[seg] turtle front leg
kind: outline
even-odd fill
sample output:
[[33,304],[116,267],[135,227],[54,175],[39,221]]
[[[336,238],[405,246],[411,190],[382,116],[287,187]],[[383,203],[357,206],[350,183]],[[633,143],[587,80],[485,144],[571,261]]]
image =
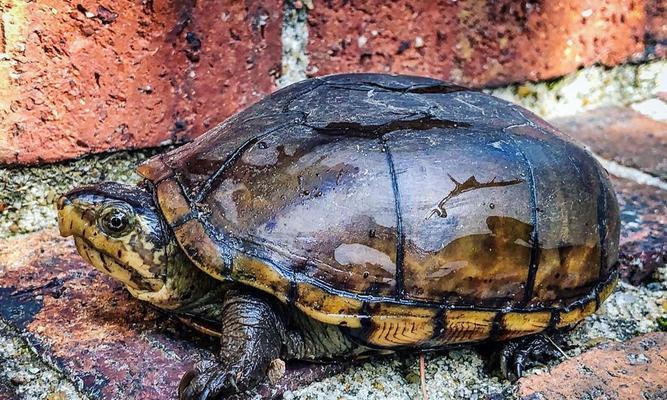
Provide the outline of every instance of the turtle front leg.
[[201,400],[221,398],[251,389],[264,379],[273,361],[280,357],[286,335],[285,324],[276,312],[270,299],[258,293],[233,289],[228,291],[222,305],[221,348],[217,363],[199,363],[183,377],[179,386],[179,395],[181,400]]

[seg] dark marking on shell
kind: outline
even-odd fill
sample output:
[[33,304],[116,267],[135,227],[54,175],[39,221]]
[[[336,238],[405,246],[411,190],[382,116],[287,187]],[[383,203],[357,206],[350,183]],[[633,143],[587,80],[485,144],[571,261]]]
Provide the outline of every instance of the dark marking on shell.
[[[449,200],[466,192],[486,188],[508,186],[518,184],[525,181],[522,179],[514,179],[506,181],[496,181],[495,176],[491,181],[480,183],[475,176],[471,176],[463,182],[460,182],[448,174],[449,178],[456,186],[442,199],[427,218],[427,219],[435,215],[442,218],[447,218],[447,212],[445,206]],[[491,203],[489,208],[494,209],[495,205]]]
[[287,295],[288,305],[293,305],[296,300],[297,300],[299,295],[298,290],[297,282],[293,279],[291,279],[290,282],[290,287],[289,291]]
[[175,229],[196,218],[198,213],[196,209],[191,209],[191,210],[174,221],[169,225],[173,229]]
[[439,338],[445,334],[446,326],[446,315],[447,307],[443,305],[439,309],[437,313],[433,322],[434,325],[433,334],[430,340],[433,343],[437,343]]
[[555,330],[556,325],[560,322],[560,314],[561,313],[556,310],[552,310],[551,313],[549,324],[547,328],[547,331],[551,331]]
[[423,131],[437,128],[446,129],[464,128],[471,126],[468,123],[436,118],[429,115],[424,115],[418,118],[392,121],[384,124],[374,125],[368,125],[356,122],[345,121],[337,122],[329,122],[321,128],[309,121],[306,125],[321,134],[336,136],[348,136],[370,138],[378,139],[391,132],[406,130]]
[[489,339],[491,341],[495,341],[505,329],[503,325],[503,318],[505,314],[503,311],[499,311],[493,319]]

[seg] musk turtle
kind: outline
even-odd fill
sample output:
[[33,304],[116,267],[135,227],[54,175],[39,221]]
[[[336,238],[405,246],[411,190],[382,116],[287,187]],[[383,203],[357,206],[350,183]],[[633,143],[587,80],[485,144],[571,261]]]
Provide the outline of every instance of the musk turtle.
[[174,313],[201,330],[221,337],[220,365],[199,365],[184,377],[180,390],[182,398],[211,398],[246,390],[260,382],[276,359],[322,360],[374,352],[436,349],[455,344],[509,340],[572,326],[596,310],[615,287],[620,213],[607,173],[590,154],[527,110],[486,94],[429,78],[375,74],[346,74],[306,80],[278,91],[222,123],[194,141],[144,163],[137,169],[145,179],[137,188],[110,183],[75,189],[58,200],[60,233],[74,236],[79,253],[92,265],[122,282],[135,297]]

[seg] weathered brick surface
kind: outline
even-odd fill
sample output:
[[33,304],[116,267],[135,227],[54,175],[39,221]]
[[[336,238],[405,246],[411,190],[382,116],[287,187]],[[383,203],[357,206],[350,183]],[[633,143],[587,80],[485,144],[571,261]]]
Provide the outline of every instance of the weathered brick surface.
[[640,399],[667,399],[667,385],[665,381],[667,374],[667,333],[651,333],[622,343],[606,344],[565,361],[546,374],[529,376],[519,381],[519,395],[522,400],[606,399],[611,400]]
[[652,186],[642,185],[623,179],[614,178],[613,182],[621,211],[622,228],[620,244],[621,278],[633,284],[638,284],[650,278],[654,271],[667,263],[667,192]]
[[95,152],[125,148],[155,146],[166,141],[179,141],[199,135],[237,110],[254,102],[274,89],[274,74],[279,70],[281,49],[282,2],[253,0],[242,2],[228,0],[215,2],[177,1],[136,1],[110,0],[102,4],[93,0],[72,1],[48,0],[35,2],[9,0],[0,2],[0,11],[3,15],[0,33],[0,164],[49,162]]
[[[216,342],[190,330],[172,318],[157,312],[131,297],[122,287],[85,264],[77,254],[70,239],[60,238],[54,228],[27,236],[0,242],[0,316],[19,329],[24,337],[43,357],[52,361],[81,389],[92,397],[100,399],[174,399],[180,378],[197,359],[212,359]],[[258,391],[264,396],[278,395],[287,389],[293,389],[345,369],[347,364],[314,365],[314,364],[289,364],[287,373],[276,387],[263,386]],[[10,385],[0,386],[0,398],[13,390]]]
[[599,63],[614,65],[644,53],[644,37],[647,33],[647,8],[651,13],[648,29],[664,30],[660,23],[664,18],[665,10],[661,0],[585,0],[527,2],[511,0],[495,1],[416,1],[401,0],[397,2],[331,0],[314,2],[314,8],[309,14],[309,49],[312,73],[319,75],[348,71],[366,71],[406,73],[432,76],[474,86],[495,85],[516,81],[546,79],[573,72],[578,66]]
[[667,181],[667,122],[656,121],[629,108],[615,107],[604,107],[569,117],[550,121],[559,129],[588,146],[595,153],[606,159],[612,160],[629,167],[637,168],[645,172],[661,178]]
[[655,46],[653,50],[658,57],[667,57],[667,2],[664,0],[652,0],[647,3],[647,38],[650,45]]

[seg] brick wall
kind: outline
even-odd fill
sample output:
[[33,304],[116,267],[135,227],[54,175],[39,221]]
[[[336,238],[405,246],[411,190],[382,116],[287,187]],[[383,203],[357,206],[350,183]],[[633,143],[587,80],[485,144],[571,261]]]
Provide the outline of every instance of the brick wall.
[[[286,51],[281,59],[285,3],[280,1],[110,0],[105,1],[5,0],[0,5],[0,164],[44,163],[76,157],[88,153],[179,142],[199,135],[234,112],[254,102],[276,88],[276,82],[294,55]],[[527,80],[549,79],[595,63],[614,65],[631,60],[643,60],[649,55],[665,56],[666,22],[665,0],[419,1],[298,1],[286,5],[289,13],[308,13],[304,23],[309,39],[304,45],[310,62],[304,70],[309,76],[352,71],[374,71],[428,75],[477,87]]]
[[75,157],[87,153],[134,147],[148,147],[167,142],[178,142],[203,132],[234,112],[254,102],[275,89],[274,78],[280,70],[282,3],[278,1],[205,1],[183,0],[166,1],[86,0],[42,0],[34,2],[7,0],[0,3],[3,14],[4,50],[5,57],[0,59],[0,163],[40,163]]
[[657,22],[663,14],[654,3],[649,16],[645,2],[624,0],[462,1],[357,1],[336,0],[315,7],[309,16],[311,66],[319,75],[351,70],[358,70],[379,72],[396,71],[447,78],[471,86],[498,85],[515,81],[548,79],[571,72],[580,66],[598,63],[615,65],[630,59],[643,58],[646,27],[658,30],[666,29]]

